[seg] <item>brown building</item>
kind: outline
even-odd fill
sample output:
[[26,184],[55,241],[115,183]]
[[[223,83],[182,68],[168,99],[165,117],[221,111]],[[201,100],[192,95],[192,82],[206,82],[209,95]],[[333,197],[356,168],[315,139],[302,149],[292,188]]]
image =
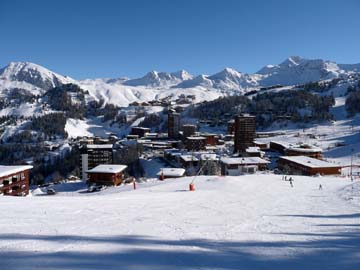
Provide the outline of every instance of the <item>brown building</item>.
[[234,147],[234,152],[237,153],[245,153],[246,149],[254,145],[254,141],[256,128],[256,119],[254,116],[246,115],[248,114],[244,114],[235,117],[235,126]]
[[186,146],[187,150],[190,151],[196,151],[205,150],[206,142],[206,138],[204,137],[199,136],[195,137],[187,137]]
[[33,167],[29,165],[10,166],[6,166],[0,165],[0,195],[24,196],[29,195],[29,175],[30,171]]
[[101,164],[112,164],[113,162],[113,145],[111,144],[94,144],[90,145],[84,145],[84,146],[80,148],[81,153],[80,158],[80,167],[81,177],[83,181],[87,181],[87,173],[86,171],[95,167]]
[[140,127],[132,127],[130,134],[131,135],[138,135],[139,137],[140,138],[145,137],[146,134],[150,133],[150,128]]
[[180,114],[175,112],[175,110],[169,110],[168,115],[168,137],[172,139],[177,139],[179,138],[180,124]]
[[92,169],[87,171],[87,172],[89,179],[89,183],[91,184],[104,185],[110,185],[108,186],[114,185],[116,186],[121,184],[124,180],[124,170],[128,167],[124,165],[108,164],[101,164]]
[[295,174],[306,175],[314,175],[318,174],[325,175],[332,175],[341,174],[342,167],[340,165],[334,164],[321,160],[305,156],[283,156],[279,158],[278,163],[279,168],[286,172]]
[[205,144],[208,145],[214,146],[218,144],[219,137],[215,134],[211,134],[205,133],[206,134],[201,134],[202,137],[205,137]]

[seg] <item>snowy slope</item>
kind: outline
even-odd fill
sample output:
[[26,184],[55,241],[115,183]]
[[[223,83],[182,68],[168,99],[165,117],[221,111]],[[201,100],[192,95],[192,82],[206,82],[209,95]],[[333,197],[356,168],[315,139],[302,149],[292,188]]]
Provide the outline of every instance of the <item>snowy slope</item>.
[[[21,198],[1,197],[0,209],[3,214],[0,220],[0,252],[2,267],[7,270],[30,269],[55,269],[59,270],[96,269],[167,269],[222,269],[226,270],[245,269],[359,269],[359,225],[358,201],[353,199],[360,194],[359,181],[351,186],[349,179],[325,177],[314,178],[295,176],[294,189],[279,176],[269,174],[237,177],[200,177],[195,182],[196,192],[187,192],[190,178],[140,184],[135,192],[131,185],[108,189],[98,194],[77,193],[63,187],[59,195]],[[319,184],[323,185],[323,190],[318,189]]]

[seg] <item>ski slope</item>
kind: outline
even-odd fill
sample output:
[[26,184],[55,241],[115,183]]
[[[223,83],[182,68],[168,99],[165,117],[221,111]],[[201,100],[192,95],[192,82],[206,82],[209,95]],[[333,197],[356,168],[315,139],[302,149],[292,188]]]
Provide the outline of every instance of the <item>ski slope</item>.
[[[24,198],[1,197],[0,244],[1,269],[62,269],[165,269],[360,269],[360,237],[359,230],[360,182],[350,182],[349,178],[331,177],[306,177],[294,176],[294,188],[281,179],[282,175],[259,174],[250,176],[228,177],[199,177],[195,182],[196,192],[187,191],[191,178],[176,179],[139,184],[137,190],[132,190],[132,185],[106,189],[100,193],[89,193],[68,189],[54,196],[32,196]],[[319,190],[319,184],[323,185],[323,190]]]

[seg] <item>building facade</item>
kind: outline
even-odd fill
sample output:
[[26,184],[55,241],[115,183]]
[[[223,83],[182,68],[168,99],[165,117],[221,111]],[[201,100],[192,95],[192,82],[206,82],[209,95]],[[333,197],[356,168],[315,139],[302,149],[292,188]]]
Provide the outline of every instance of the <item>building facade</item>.
[[197,136],[195,137],[187,137],[186,143],[186,147],[188,151],[198,151],[205,150],[206,144],[206,139],[205,137]]
[[177,139],[179,138],[180,124],[180,114],[175,112],[174,110],[169,110],[168,115],[168,137],[172,139]]
[[80,167],[81,177],[83,181],[87,181],[88,179],[87,171],[101,164],[112,164],[113,162],[113,145],[111,144],[105,144],[99,145],[93,144],[91,145],[85,145],[81,148],[80,163]]
[[187,139],[185,138],[192,136],[196,133],[196,125],[188,124],[186,124],[182,126],[183,134],[183,138]]
[[284,173],[288,173],[304,175],[335,175],[341,174],[342,166],[314,158],[309,157],[305,156],[281,156],[278,161],[278,166]]
[[0,195],[23,196],[29,195],[30,171],[33,167],[28,165],[12,166],[4,166],[0,165]]
[[124,170],[128,167],[124,165],[110,164],[101,164],[87,171],[89,184],[103,185],[112,186],[112,185],[117,186],[121,184],[124,180],[125,177]]
[[256,129],[256,120],[254,116],[247,115],[243,114],[245,115],[240,115],[235,117],[235,123],[234,148],[234,152],[237,153],[245,153],[247,148],[253,146],[254,144],[255,135]]

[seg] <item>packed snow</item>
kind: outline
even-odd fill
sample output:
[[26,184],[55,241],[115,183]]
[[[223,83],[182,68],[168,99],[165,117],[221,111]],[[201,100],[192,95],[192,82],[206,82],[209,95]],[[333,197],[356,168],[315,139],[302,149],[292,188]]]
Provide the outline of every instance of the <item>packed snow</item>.
[[3,269],[72,269],[259,269],[360,269],[359,208],[360,182],[350,182],[349,178],[333,177],[306,177],[294,176],[294,188],[279,175],[259,174],[249,176],[227,177],[215,177],[202,176],[195,179],[195,192],[188,191],[188,185],[194,178],[184,178],[138,184],[135,191],[131,185],[109,188],[99,193],[85,193],[77,183],[70,184],[73,190],[60,189],[58,195],[48,196],[37,189],[32,196],[23,198],[1,197],[0,209],[3,214],[0,220],[0,247],[1,265]]

